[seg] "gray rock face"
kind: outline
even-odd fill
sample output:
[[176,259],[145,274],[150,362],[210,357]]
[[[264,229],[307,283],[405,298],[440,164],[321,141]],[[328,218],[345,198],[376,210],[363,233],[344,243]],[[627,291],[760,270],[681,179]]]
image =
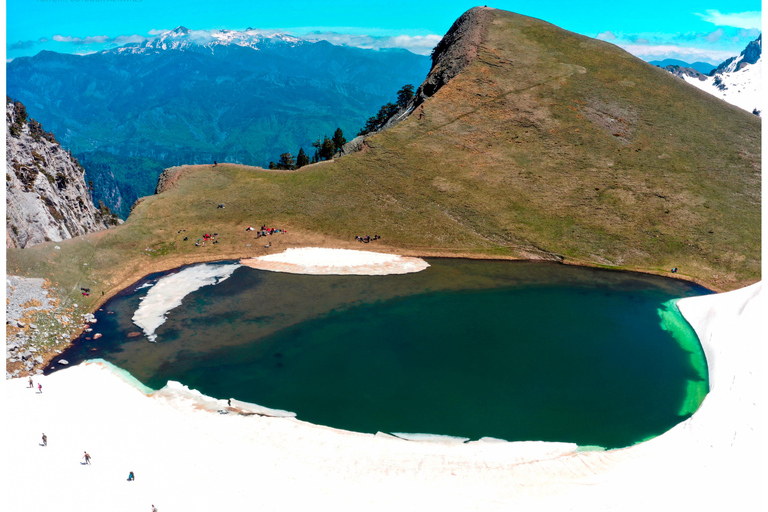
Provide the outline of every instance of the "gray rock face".
[[426,79],[416,92],[417,105],[423,102],[427,97],[431,97],[444,85],[459,73],[476,58],[478,50],[487,32],[487,28],[492,21],[492,9],[485,7],[473,7],[457,19],[443,38],[434,49],[432,55],[432,67]]
[[679,66],[675,65],[671,65],[663,68],[667,71],[678,77],[682,78],[685,76],[689,76],[704,81],[708,76],[703,74],[692,68]]
[[6,248],[23,248],[47,241],[59,241],[103,229],[118,221],[108,210],[101,211],[94,206],[89,195],[83,169],[76,160],[58,144],[52,134],[44,132],[40,124],[26,117],[26,110],[22,104],[8,100],[6,104],[6,201],[7,205],[6,226]]
[[363,148],[365,136],[360,135],[351,140],[344,144],[341,150],[341,154],[344,155],[360,151]]

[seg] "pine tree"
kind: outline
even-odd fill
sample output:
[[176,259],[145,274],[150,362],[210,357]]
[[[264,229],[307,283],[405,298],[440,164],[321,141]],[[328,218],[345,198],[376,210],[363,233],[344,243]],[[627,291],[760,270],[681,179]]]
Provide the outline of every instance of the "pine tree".
[[309,158],[308,157],[304,151],[302,146],[296,158],[296,164],[295,166],[297,169],[309,164],[310,162]]
[[332,141],[334,145],[334,149],[335,149],[334,153],[341,151],[342,147],[347,141],[343,135],[343,133],[340,127],[338,127],[335,132]]
[[319,151],[319,155],[321,159],[326,160],[332,159],[335,152],[334,142],[327,136],[325,136]]
[[295,161],[293,156],[287,152],[280,155],[280,159],[277,165],[278,169],[283,169],[290,170],[294,168]]
[[405,108],[414,96],[414,88],[412,84],[407,84],[400,89],[397,94],[397,104],[399,108]]

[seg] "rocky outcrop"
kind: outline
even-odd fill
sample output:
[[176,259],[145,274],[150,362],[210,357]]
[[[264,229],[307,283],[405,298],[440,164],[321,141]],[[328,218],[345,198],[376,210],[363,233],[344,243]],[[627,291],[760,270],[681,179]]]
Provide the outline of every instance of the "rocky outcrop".
[[709,76],[713,76],[724,73],[730,73],[741,70],[748,65],[757,63],[761,56],[761,51],[762,33],[758,38],[748,44],[748,46],[737,56],[729,58],[723,62],[716,68],[709,73]]
[[[164,169],[158,178],[157,185],[156,184],[155,194],[159,194],[173,187],[184,168],[183,166],[177,166],[165,169]],[[132,211],[135,204],[131,208]]]
[[23,248],[47,241],[60,241],[106,228],[117,223],[118,219],[105,207],[98,209],[94,206],[87,187],[83,168],[67,151],[63,150],[52,134],[44,131],[39,123],[27,117],[25,106],[7,98],[6,107],[6,248]]
[[692,68],[688,67],[684,67],[676,65],[671,65],[663,68],[663,69],[680,78],[690,77],[695,78],[702,81],[706,80],[707,76]]
[[492,18],[493,9],[485,7],[473,7],[457,19],[443,38],[432,51],[432,67],[426,79],[419,88],[416,95],[417,99],[417,104],[434,95],[441,87],[458,74],[476,58],[478,49],[484,38]]
[[[413,97],[407,104],[394,109],[388,116],[384,122],[362,135],[357,137],[343,146],[340,156],[361,151],[371,136],[394,126],[410,116],[429,97],[433,96],[436,92],[476,59],[478,50],[484,39],[492,19],[494,9],[486,7],[473,7],[456,20],[449,30],[432,51],[432,66],[425,80],[419,87]],[[383,111],[389,104],[382,107]]]

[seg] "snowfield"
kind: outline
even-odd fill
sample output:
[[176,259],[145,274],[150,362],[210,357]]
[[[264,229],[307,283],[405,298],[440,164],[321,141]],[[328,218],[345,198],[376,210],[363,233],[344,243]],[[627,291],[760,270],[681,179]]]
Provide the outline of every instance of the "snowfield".
[[704,80],[689,76],[683,76],[684,80],[702,90],[749,112],[755,109],[762,112],[764,104],[764,93],[762,89],[762,57],[755,64],[751,64],[738,71],[731,71],[709,77]]
[[[661,436],[629,448],[607,451],[580,451],[572,443],[508,442],[490,439],[464,443],[459,440],[417,436],[408,441],[385,434],[360,434],[305,423],[282,411],[261,410],[253,406],[204,396],[175,382],[153,393],[125,372],[105,363],[91,362],[34,379],[43,385],[40,394],[23,379],[5,380],[5,510],[44,511],[147,511],[154,504],[160,512],[227,510],[387,511],[398,510],[482,511],[603,510],[628,511],[671,510],[765,510],[767,489],[760,467],[762,394],[760,387],[766,338],[760,331],[764,305],[761,282],[737,291],[680,300],[679,307],[699,336],[708,361],[711,390],[696,414]],[[92,456],[92,465],[81,464],[84,450]],[[41,446],[41,434],[47,434],[48,446]],[[136,481],[126,481],[132,470]]]

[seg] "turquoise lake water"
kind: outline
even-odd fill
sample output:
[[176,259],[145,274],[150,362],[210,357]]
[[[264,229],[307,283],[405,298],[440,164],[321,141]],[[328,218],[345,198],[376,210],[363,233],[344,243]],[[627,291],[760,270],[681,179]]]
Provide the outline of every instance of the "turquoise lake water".
[[[709,292],[689,283],[653,276],[541,263],[429,259],[431,267],[421,273],[398,276],[302,276],[239,268],[229,279],[190,294],[157,331],[157,343],[149,343],[130,320],[147,289],[130,288],[103,306],[93,330],[104,335],[98,341],[81,339],[62,355],[72,363],[99,356],[124,369],[155,390],[174,379],[211,396],[234,399],[296,412],[300,420],[361,432],[428,433],[463,437],[574,442],[582,446],[623,447],[660,434],[694,413],[708,389],[706,363],[695,335],[670,301]],[[136,284],[153,283],[161,276],[155,274]]]

